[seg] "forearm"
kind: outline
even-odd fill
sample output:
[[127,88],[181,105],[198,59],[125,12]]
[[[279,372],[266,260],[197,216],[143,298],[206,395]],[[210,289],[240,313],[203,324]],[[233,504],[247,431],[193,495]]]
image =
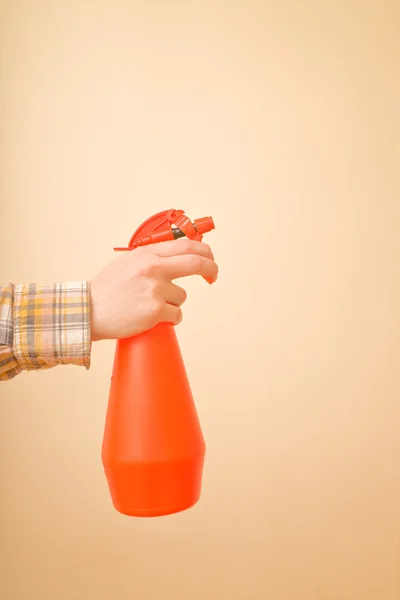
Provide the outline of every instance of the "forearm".
[[11,283],[0,288],[0,381],[10,380],[23,371],[48,369],[61,364],[72,364],[89,368],[91,347],[91,317],[90,286],[89,282],[79,282],[57,283],[47,285],[39,284],[15,285]]

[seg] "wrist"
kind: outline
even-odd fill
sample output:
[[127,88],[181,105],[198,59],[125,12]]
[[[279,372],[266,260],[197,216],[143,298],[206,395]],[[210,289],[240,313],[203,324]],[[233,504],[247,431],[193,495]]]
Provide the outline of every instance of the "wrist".
[[99,306],[100,304],[97,291],[97,286],[95,281],[91,281],[89,285],[90,293],[90,334],[92,342],[97,342],[106,339],[102,329],[102,319],[101,319]]

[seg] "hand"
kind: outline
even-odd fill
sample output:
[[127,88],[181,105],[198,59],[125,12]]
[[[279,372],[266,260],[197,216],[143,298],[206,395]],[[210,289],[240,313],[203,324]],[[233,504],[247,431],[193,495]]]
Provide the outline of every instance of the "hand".
[[104,339],[120,339],[132,336],[147,330],[162,322],[169,322],[177,326],[182,320],[182,305],[186,299],[186,291],[171,281],[174,279],[195,274],[217,280],[218,269],[209,245],[199,242],[192,241],[185,238],[136,248],[116,259],[98,274],[91,282],[91,318],[92,340],[96,341]]

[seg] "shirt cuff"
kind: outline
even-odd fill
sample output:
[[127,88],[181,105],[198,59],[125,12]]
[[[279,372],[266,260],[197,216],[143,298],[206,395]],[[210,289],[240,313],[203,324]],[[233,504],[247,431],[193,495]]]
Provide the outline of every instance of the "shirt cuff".
[[12,379],[21,372],[21,370],[12,352],[13,336],[12,318],[13,306],[13,284],[10,283],[5,286],[0,286],[0,381]]
[[14,290],[13,317],[13,353],[19,367],[25,370],[37,370],[46,369],[59,365],[72,365],[83,366],[88,370],[90,366],[91,344],[91,322],[90,283],[85,281],[79,282],[55,283],[47,285],[38,283],[15,285]]

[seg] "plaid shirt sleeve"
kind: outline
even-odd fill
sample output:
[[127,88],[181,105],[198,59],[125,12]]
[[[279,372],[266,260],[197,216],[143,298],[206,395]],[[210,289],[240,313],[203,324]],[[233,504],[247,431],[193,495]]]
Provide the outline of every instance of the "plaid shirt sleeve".
[[17,285],[10,283],[0,289],[0,381],[10,380],[23,371],[48,369],[61,364],[71,364],[90,368],[91,337],[90,304],[90,282],[71,282],[46,285],[36,283]]

